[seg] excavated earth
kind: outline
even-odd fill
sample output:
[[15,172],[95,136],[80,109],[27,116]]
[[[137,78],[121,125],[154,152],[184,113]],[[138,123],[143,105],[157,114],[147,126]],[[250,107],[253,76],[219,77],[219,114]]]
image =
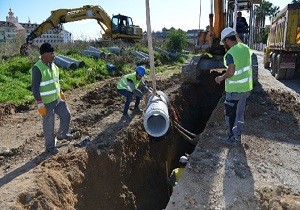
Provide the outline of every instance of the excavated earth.
[[[242,137],[242,142],[234,146],[223,144],[219,139],[225,135],[223,111],[224,85],[217,85],[213,78],[218,75],[217,71],[207,72],[202,75],[204,79],[200,84],[183,84],[179,70],[171,67],[163,74],[157,75],[157,89],[167,94],[170,100],[169,109],[171,123],[168,132],[163,137],[153,138],[146,133],[143,124],[143,116],[132,113],[129,120],[122,119],[121,111],[125,100],[115,91],[116,78],[93,84],[67,92],[67,99],[72,115],[72,131],[76,136],[75,141],[58,141],[60,152],[52,157],[44,153],[44,143],[41,127],[41,120],[34,106],[28,105],[14,106],[6,104],[0,106],[0,130],[1,136],[0,157],[0,209],[117,209],[124,210],[141,209],[145,210],[164,209],[300,209],[300,175],[299,118],[300,104],[299,95],[273,78],[267,70],[263,68],[259,56],[259,80],[249,99],[246,114],[245,133]],[[185,153],[190,154],[190,160],[179,183],[173,191],[166,185],[166,178],[172,169],[177,166],[178,158]],[[173,120],[177,120],[185,128],[198,135],[189,144],[174,125]]]

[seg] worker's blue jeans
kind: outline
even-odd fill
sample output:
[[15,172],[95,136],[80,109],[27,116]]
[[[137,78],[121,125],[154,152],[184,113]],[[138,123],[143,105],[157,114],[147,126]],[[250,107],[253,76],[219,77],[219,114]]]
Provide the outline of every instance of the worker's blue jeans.
[[[117,89],[118,93],[119,93],[127,98],[126,99],[126,100],[123,112],[123,114],[128,114],[128,112],[129,106],[131,102],[133,97],[133,93],[130,92],[125,89]],[[135,106],[133,107],[138,107],[140,103],[141,97],[136,96]]]
[[244,129],[244,121],[247,98],[248,98],[250,94],[250,91],[247,92],[238,93],[236,92],[230,92],[226,93],[225,106],[225,120],[227,129],[230,136],[232,135],[235,137],[237,137],[241,135]]

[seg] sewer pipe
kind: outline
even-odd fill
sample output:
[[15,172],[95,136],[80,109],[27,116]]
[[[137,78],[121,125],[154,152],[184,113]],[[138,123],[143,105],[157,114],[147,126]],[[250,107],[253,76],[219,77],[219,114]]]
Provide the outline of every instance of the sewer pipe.
[[82,52],[81,50],[81,55],[86,56],[90,56],[94,58],[100,59],[101,58],[105,58],[105,53],[101,52],[102,51],[88,50],[83,50]]
[[66,69],[76,69],[77,67],[77,65],[73,62],[66,60],[58,56],[55,56],[54,61],[55,64],[59,67]]
[[68,62],[72,62],[76,64],[77,68],[83,68],[85,64],[83,61],[80,61],[66,56],[60,55],[58,55],[59,57],[64,59],[65,60],[70,61]]
[[169,115],[168,110],[168,105],[169,101],[167,95],[165,94],[161,91],[157,91],[157,95],[153,96],[154,95],[149,95],[148,97],[146,109],[143,120],[144,127],[147,133],[152,136],[155,137],[160,137],[164,135],[168,131],[170,123]]

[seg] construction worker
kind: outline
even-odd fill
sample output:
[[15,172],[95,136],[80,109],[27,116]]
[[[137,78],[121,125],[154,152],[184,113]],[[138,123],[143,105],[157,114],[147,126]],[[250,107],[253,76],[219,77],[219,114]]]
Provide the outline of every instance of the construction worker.
[[141,113],[142,111],[139,107],[140,101],[143,94],[142,91],[146,91],[151,92],[149,88],[147,87],[142,79],[145,75],[146,70],[144,66],[137,66],[135,70],[135,72],[125,75],[117,82],[117,91],[122,95],[126,97],[126,101],[124,107],[123,113],[123,117],[129,117],[128,112],[130,103],[131,103],[133,96],[135,96],[135,103],[133,111],[137,113]]
[[[56,138],[59,140],[65,139],[70,140],[73,138],[72,134],[68,133],[70,124],[71,116],[70,112],[65,101],[65,97],[63,93],[60,88],[59,79],[59,71],[58,67],[54,63],[54,49],[49,43],[45,43],[40,46],[40,58],[34,65],[30,70],[32,77],[32,89],[33,95],[37,103],[38,111],[42,117],[43,127],[43,131],[45,142],[45,148],[48,153],[55,154],[59,152],[56,146]],[[54,129],[55,114],[59,115],[60,121],[60,126],[56,137],[55,138]]]
[[171,173],[169,178],[167,180],[167,184],[172,187],[174,188],[177,184],[187,163],[188,163],[188,157],[186,156],[181,156],[179,160],[179,167],[174,169],[173,169],[172,173]]
[[224,44],[224,46],[227,51],[224,57],[224,64],[227,68],[226,72],[222,75],[215,78],[215,82],[219,84],[225,80],[225,90],[226,94],[225,103],[225,118],[226,124],[228,131],[228,137],[224,139],[226,143],[236,143],[241,140],[241,135],[244,129],[244,117],[245,113],[246,101],[250,94],[250,92],[253,88],[252,70],[251,59],[252,52],[248,46],[242,43],[237,41],[236,32],[231,28],[229,27],[224,29],[221,33],[221,44]]
[[236,31],[238,34],[240,39],[245,43],[247,40],[246,41],[246,36],[248,33],[248,27],[249,27],[247,22],[245,18],[246,17],[242,17],[242,12],[239,11],[237,14],[236,23]]

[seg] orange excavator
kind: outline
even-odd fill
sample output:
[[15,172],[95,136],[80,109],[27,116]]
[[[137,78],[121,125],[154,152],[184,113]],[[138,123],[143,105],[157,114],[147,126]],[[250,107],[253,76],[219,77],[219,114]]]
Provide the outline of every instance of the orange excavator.
[[182,73],[183,81],[187,83],[199,83],[201,80],[201,74],[205,71],[213,69],[224,68],[223,60],[223,56],[225,53],[224,47],[220,43],[221,32],[225,27],[229,27],[236,28],[236,17],[237,11],[246,11],[250,13],[249,19],[248,21],[249,25],[249,29],[245,35],[246,39],[243,41],[251,47],[253,43],[254,21],[254,4],[261,4],[261,0],[211,0],[211,12],[209,15],[209,24],[206,30],[199,31],[197,43],[195,47],[195,51],[197,51],[199,55],[194,56],[189,62],[183,65],[182,69]]

